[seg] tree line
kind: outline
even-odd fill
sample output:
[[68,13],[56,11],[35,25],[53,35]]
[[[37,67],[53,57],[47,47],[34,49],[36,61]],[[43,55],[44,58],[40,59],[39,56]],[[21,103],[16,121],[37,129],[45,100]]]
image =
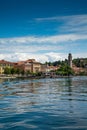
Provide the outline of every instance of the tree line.
[[[85,68],[87,65],[87,58],[75,58],[77,59],[73,59],[72,62],[76,67],[80,67]],[[48,64],[49,66],[53,65],[51,66],[57,66],[61,65],[68,64],[68,60],[66,58],[64,61],[60,61],[60,60],[52,62],[47,62],[44,64]]]

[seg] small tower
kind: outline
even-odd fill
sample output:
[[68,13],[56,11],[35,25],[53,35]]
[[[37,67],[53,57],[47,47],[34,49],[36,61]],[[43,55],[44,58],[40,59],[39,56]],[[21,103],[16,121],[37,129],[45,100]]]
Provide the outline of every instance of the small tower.
[[69,53],[68,58],[68,64],[72,69],[72,55],[73,54]]

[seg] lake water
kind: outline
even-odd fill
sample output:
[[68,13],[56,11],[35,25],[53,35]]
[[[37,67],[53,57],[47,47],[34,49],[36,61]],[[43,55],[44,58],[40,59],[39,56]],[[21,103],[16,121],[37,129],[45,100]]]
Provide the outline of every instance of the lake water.
[[17,80],[18,79],[10,80],[0,80],[0,130],[87,130],[87,77],[72,77],[74,78],[70,78],[48,79],[35,79],[29,80],[31,79]]

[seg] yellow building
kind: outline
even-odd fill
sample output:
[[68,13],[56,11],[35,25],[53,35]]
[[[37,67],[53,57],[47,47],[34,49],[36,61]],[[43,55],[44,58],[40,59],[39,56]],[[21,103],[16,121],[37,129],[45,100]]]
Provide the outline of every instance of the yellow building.
[[35,59],[28,59],[30,60],[22,61],[18,62],[15,67],[16,67],[25,71],[25,72],[30,71],[28,72],[34,73],[41,72],[41,63],[36,61]]
[[41,72],[41,63],[36,61],[34,60],[36,59],[30,59],[26,61],[25,61],[24,65],[24,69],[25,71],[29,71],[33,73]]
[[7,66],[9,68],[13,66],[13,63],[8,61],[2,60],[0,60],[0,74],[3,74],[4,72],[4,70]]
[[41,63],[37,62],[33,62],[32,67],[32,72],[37,73],[37,72],[41,72]]

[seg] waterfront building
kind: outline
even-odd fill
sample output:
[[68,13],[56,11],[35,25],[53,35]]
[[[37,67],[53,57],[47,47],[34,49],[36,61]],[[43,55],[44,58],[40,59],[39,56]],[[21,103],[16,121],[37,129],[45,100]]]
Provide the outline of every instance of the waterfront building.
[[41,63],[36,61],[35,59],[29,59],[25,61],[24,64],[24,70],[25,72],[29,71],[33,73],[41,72]]
[[12,62],[7,61],[3,60],[0,60],[0,74],[3,74],[4,72],[5,67],[6,68],[10,68],[14,66]]
[[23,72],[29,72],[34,73],[41,72],[41,65],[43,65],[39,62],[38,62],[34,59],[27,59],[29,60],[17,62],[15,65],[15,67],[20,69],[23,70],[25,71]]

